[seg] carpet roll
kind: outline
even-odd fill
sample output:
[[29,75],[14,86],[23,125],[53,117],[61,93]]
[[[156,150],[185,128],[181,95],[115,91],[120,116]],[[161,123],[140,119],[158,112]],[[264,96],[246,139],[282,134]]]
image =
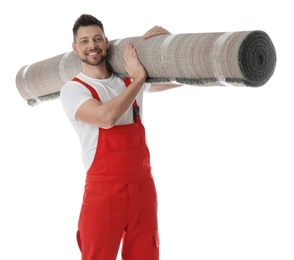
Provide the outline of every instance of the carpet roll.
[[239,65],[243,75],[245,84],[251,86],[261,86],[265,84],[273,74],[275,68],[276,62],[276,55],[274,46],[267,34],[261,31],[256,31],[247,35],[241,44],[238,56]]
[[[127,76],[127,72],[124,67],[123,50],[126,43],[131,42],[137,50],[138,55],[148,74],[147,82],[163,82],[174,81],[182,84],[202,86],[241,86],[258,87],[266,84],[273,74],[276,66],[276,53],[275,48],[268,34],[263,31],[257,30],[253,31],[179,34],[161,35],[144,40],[139,37],[133,37],[110,41],[110,46],[108,56],[108,61],[115,73],[121,77]],[[22,97],[31,105],[59,97],[60,90],[64,83],[70,80],[81,71],[80,59],[72,52],[68,52],[21,68],[16,75],[16,85]]]

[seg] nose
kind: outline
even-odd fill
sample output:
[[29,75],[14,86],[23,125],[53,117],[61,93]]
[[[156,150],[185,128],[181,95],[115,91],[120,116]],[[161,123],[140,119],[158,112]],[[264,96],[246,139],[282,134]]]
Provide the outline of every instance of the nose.
[[89,45],[88,43],[89,48],[95,48],[96,46],[96,44],[94,40],[92,39],[90,40],[89,41]]

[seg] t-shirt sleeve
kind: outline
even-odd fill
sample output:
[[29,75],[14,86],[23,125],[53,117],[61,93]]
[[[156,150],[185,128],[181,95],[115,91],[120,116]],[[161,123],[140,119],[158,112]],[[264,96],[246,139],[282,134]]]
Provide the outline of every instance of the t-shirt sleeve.
[[70,119],[72,119],[76,120],[76,113],[79,107],[86,101],[91,98],[92,98],[91,92],[86,88],[79,83],[77,82],[67,82],[62,88],[60,92],[60,97],[61,103],[67,115]]
[[144,86],[144,92],[149,92],[151,85],[151,83],[146,83],[145,81]]

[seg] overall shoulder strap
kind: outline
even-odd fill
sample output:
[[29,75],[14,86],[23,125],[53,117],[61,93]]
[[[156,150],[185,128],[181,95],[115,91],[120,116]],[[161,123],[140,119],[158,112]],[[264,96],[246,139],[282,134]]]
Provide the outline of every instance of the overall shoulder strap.
[[92,86],[83,81],[76,77],[75,76],[72,80],[72,81],[76,81],[82,84],[86,87],[88,88],[91,93],[93,97],[93,98],[97,99],[100,103],[101,102],[100,98],[98,94]]
[[[138,107],[136,100],[134,100],[133,105],[133,114],[135,121],[137,117],[140,117],[139,105]],[[127,88],[131,83],[131,79],[128,77],[127,77],[123,78],[123,79],[126,86]]]
[[[123,79],[126,86],[127,88],[131,83],[131,79],[128,77],[127,77],[123,78]],[[138,106],[136,100],[135,100],[133,104],[133,105]]]

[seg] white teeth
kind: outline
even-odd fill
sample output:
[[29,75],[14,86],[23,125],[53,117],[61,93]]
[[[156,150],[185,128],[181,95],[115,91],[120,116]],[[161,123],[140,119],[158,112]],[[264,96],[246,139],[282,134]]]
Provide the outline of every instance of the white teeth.
[[90,56],[97,55],[99,53],[97,52],[93,53],[89,53],[88,55]]

